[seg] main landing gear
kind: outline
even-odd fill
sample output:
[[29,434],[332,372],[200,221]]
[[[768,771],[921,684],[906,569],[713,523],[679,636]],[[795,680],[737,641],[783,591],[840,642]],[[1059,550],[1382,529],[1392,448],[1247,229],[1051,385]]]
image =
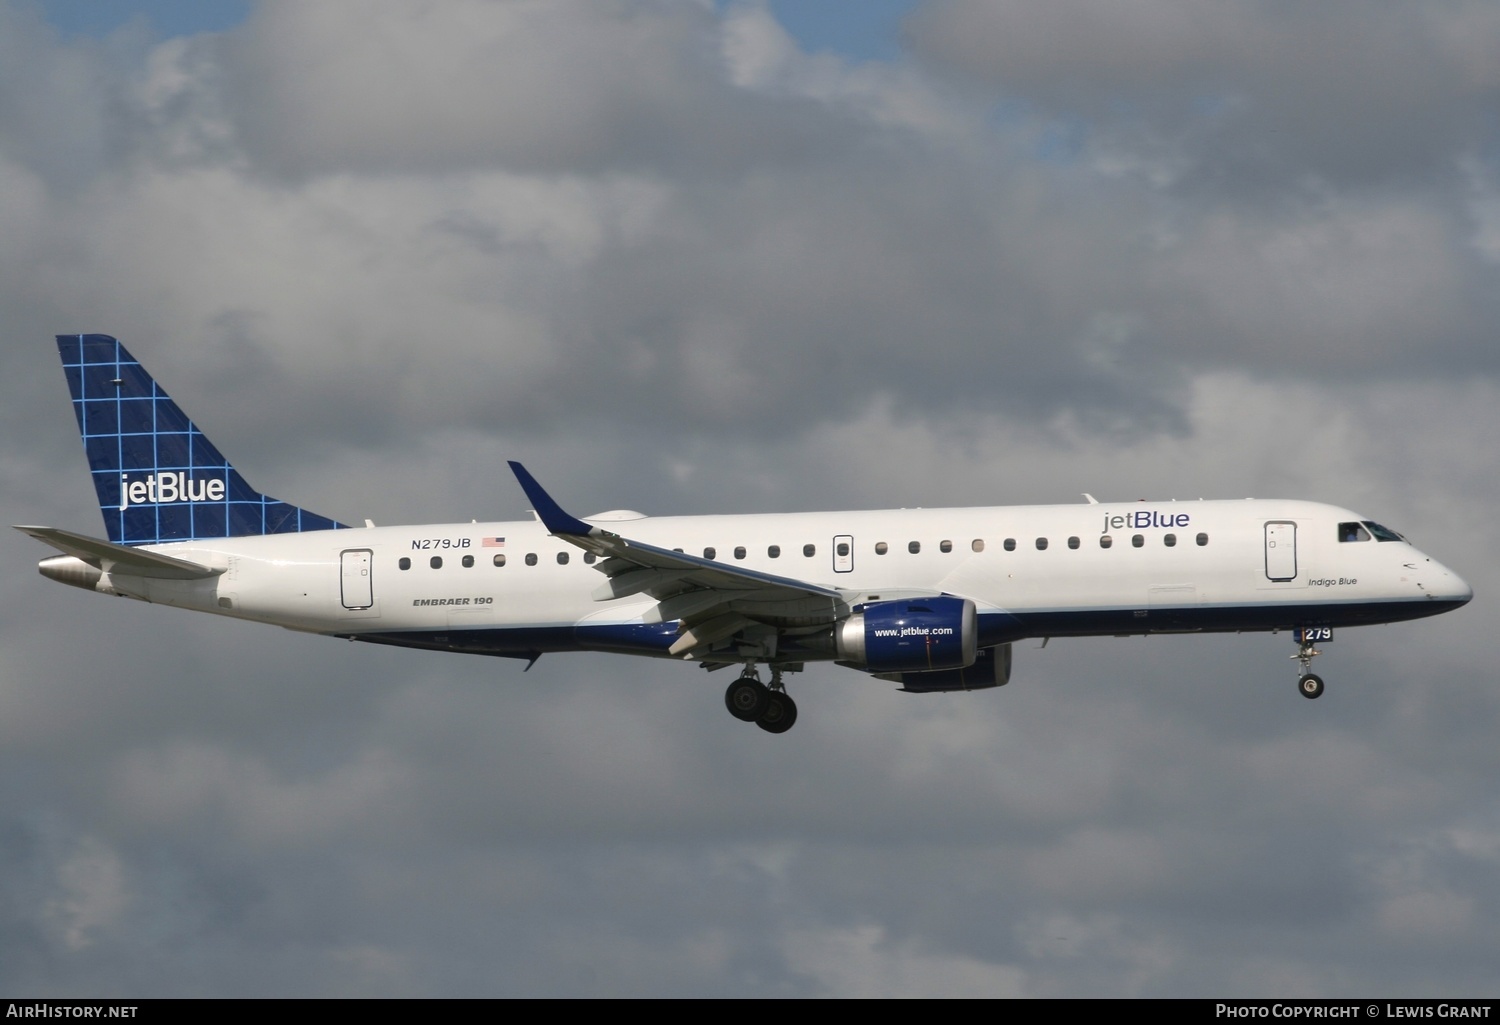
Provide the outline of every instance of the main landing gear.
[[797,706],[786,692],[782,683],[780,669],[771,667],[771,685],[762,684],[753,666],[747,666],[742,675],[730,684],[725,693],[726,707],[733,716],[743,721],[756,723],[761,729],[774,734],[784,733],[794,725],[797,717]]
[[1290,657],[1299,661],[1302,673],[1297,684],[1299,692],[1308,699],[1315,699],[1323,694],[1325,687],[1323,679],[1319,676],[1310,672],[1312,658],[1322,653],[1316,649],[1311,641],[1304,639],[1300,642],[1298,652]]

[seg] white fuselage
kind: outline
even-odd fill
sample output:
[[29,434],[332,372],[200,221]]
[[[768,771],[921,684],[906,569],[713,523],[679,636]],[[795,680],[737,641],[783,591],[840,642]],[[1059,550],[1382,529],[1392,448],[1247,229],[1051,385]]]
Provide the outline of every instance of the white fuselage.
[[[976,603],[985,645],[1034,636],[1274,629],[1386,622],[1435,614],[1467,601],[1473,592],[1459,576],[1403,540],[1340,540],[1340,526],[1368,520],[1345,509],[1303,501],[1241,500],[647,518],[618,512],[586,520],[634,540],[840,591],[849,605],[915,595],[953,594]],[[97,588],[156,602],[326,634],[415,646],[507,655],[591,649],[664,656],[677,625],[652,621],[656,601],[642,594],[613,599],[597,595],[604,577],[581,551],[531,520],[408,527],[376,527],[151,545],[148,549],[223,571],[206,580],[160,580],[108,573]],[[809,648],[800,657],[835,657]]]

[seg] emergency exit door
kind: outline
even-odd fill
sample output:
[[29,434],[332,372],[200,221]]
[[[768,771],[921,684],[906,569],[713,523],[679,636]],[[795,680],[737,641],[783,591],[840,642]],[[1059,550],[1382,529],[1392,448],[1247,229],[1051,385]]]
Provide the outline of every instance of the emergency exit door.
[[844,573],[851,572],[853,568],[853,538],[849,535],[838,535],[833,538],[833,568],[835,572]]

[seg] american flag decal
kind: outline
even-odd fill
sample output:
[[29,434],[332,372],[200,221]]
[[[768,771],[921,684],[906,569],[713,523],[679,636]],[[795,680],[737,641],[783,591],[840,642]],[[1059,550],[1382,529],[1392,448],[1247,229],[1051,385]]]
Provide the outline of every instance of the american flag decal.
[[482,547],[491,548],[502,548],[506,545],[504,537],[484,537],[482,540]]

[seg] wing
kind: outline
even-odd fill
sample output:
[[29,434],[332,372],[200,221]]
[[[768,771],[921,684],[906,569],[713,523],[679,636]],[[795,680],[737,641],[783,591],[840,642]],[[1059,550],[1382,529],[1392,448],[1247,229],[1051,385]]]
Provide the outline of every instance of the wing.
[[510,466],[548,532],[602,559],[594,566],[608,578],[592,594],[600,602],[642,593],[658,601],[646,618],[652,622],[682,621],[682,633],[669,650],[671,654],[690,659],[708,658],[715,644],[736,636],[773,656],[776,637],[783,631],[825,627],[849,614],[849,596],[840,590],[738,567],[631,540],[567,514],[520,463],[511,460]]

